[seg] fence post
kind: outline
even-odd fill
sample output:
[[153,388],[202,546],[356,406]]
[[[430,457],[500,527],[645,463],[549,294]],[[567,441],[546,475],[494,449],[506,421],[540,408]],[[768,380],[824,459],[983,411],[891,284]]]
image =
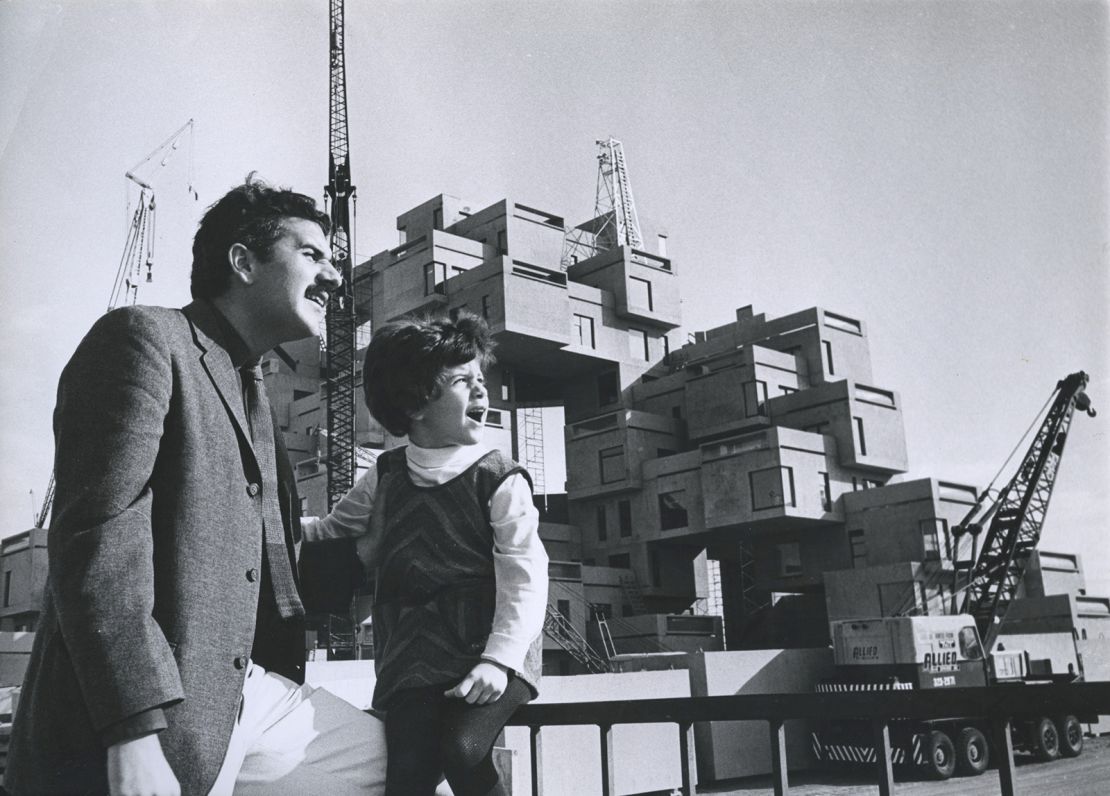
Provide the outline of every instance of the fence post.
[[993,721],[995,740],[994,746],[1000,753],[1000,758],[997,762],[1000,781],[1001,796],[1014,796],[1014,774],[1013,745],[1011,735],[1011,727],[1009,719],[1003,718]]
[[880,793],[880,796],[891,796],[894,788],[893,771],[891,759],[891,747],[888,721],[880,718],[872,721],[873,732],[873,741],[876,757],[876,771]]
[[679,722],[682,790],[683,796],[696,796],[696,787],[693,774],[695,767],[693,757],[694,748],[693,727],[691,722]]
[[602,769],[602,796],[613,796],[615,792],[615,757],[613,747],[613,730],[612,725],[598,725],[600,733],[601,763]]
[[773,774],[773,784],[775,796],[786,796],[789,790],[788,773],[785,744],[785,727],[783,719],[776,718],[768,720],[769,724]]
[[540,734],[542,725],[530,725],[530,732],[531,776],[531,790],[532,796],[541,796],[542,790],[542,780],[540,772],[542,748]]

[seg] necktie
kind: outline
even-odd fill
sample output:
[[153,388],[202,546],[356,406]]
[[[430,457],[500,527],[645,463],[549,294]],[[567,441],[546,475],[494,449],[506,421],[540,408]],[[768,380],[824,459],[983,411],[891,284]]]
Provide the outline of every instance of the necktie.
[[250,429],[255,456],[260,471],[262,511],[264,530],[264,556],[278,609],[283,619],[304,615],[304,609],[299,596],[286,543],[278,496],[276,451],[272,415],[265,391],[260,362],[241,367]]

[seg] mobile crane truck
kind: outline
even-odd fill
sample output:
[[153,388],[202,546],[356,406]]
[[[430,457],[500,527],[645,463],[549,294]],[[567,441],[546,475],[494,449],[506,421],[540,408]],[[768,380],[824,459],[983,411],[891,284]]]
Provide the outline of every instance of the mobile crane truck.
[[[986,491],[953,533],[957,537],[969,535],[974,545],[986,522],[990,523],[981,553],[955,569],[956,578],[965,571],[962,606],[950,615],[905,615],[831,622],[835,676],[817,685],[818,692],[870,690],[934,689],[1008,683],[1067,682],[1083,679],[1083,665],[1072,632],[1046,633],[1021,639],[1026,649],[1006,649],[998,643],[999,630],[1024,576],[1031,554],[1036,550],[1074,410],[1096,415],[1084,390],[1089,378],[1079,371],[1060,381],[1047,414],[1011,481],[985,510]],[[934,778],[946,779],[954,774],[979,775],[989,767],[993,738],[988,720],[958,716],[934,720],[894,720],[890,727],[892,764],[918,767]],[[1084,747],[1081,721],[1095,723],[1098,716],[1058,715],[1013,724],[1013,746],[1045,760],[1078,756]],[[866,721],[823,721],[812,729],[813,751],[819,760],[837,763],[874,763],[876,751]]]

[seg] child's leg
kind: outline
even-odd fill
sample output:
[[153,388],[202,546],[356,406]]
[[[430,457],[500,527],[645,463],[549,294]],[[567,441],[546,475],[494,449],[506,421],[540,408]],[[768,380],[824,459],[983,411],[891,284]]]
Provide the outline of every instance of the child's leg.
[[527,685],[514,675],[509,681],[506,690],[497,701],[486,705],[470,705],[460,699],[449,699],[443,714],[442,758],[443,770],[455,796],[483,796],[509,793],[498,782],[498,777],[492,761],[492,747],[502,729],[517,707],[529,701],[531,693]]
[[440,686],[406,689],[397,693],[391,700],[385,718],[385,732],[387,748],[386,789],[385,796],[432,796],[443,775],[440,740],[443,723],[444,692],[448,686]]

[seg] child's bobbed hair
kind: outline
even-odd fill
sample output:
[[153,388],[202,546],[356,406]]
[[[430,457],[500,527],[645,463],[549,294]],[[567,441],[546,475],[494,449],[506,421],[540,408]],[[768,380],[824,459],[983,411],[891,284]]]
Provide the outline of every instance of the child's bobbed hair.
[[363,370],[363,386],[365,401],[371,415],[393,436],[403,436],[409,433],[411,426],[411,415],[423,409],[439,392],[438,378],[444,369],[459,366],[478,358],[483,369],[492,363],[494,344],[485,321],[469,311],[459,311],[447,316],[423,318],[407,318],[391,322],[374,331],[365,354]]

